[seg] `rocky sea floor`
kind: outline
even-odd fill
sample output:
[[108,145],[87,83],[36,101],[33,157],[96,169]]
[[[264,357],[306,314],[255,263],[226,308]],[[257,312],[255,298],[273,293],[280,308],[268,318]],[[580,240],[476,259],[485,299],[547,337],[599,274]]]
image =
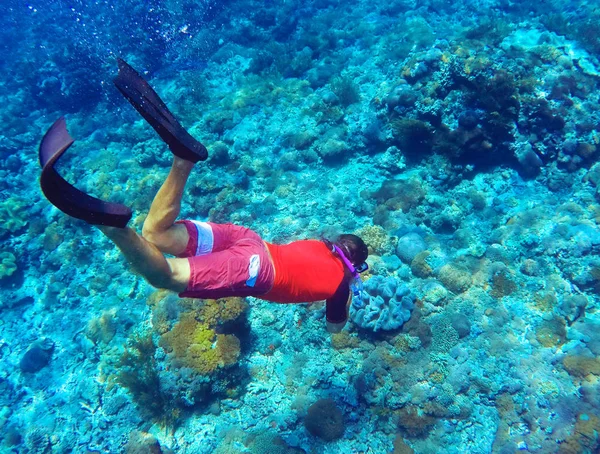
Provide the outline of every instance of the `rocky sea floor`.
[[[600,13],[586,3],[436,2],[343,2],[322,0],[276,4],[246,1],[223,3],[164,2],[153,4],[13,4],[0,19],[0,121],[0,433],[1,452],[364,453],[512,453],[519,450],[543,453],[594,453],[600,448],[600,311],[600,212],[599,115],[600,35],[593,26]],[[94,196],[128,205],[135,211],[130,225],[140,230],[150,204],[168,171],[171,155],[161,141],[112,86],[118,55],[142,72],[185,126],[209,148],[210,160],[196,165],[186,190],[181,217],[242,224],[255,230],[266,240],[280,243],[344,232],[359,234],[371,248],[363,298],[353,304],[350,323],[340,335],[326,333],[323,304],[280,305],[251,298],[208,301],[183,299],[154,289],[130,271],[114,246],[91,226],[63,215],[45,200],[39,188],[37,150],[43,132],[62,114],[76,142],[61,161],[60,174]]]

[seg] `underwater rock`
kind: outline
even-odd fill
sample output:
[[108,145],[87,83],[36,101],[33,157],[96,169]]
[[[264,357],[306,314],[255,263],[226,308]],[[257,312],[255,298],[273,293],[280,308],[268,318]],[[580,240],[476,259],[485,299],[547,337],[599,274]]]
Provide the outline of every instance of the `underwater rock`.
[[418,96],[416,92],[407,84],[402,84],[395,87],[382,101],[387,105],[389,109],[393,109],[397,107],[402,107],[407,108],[412,107],[417,100]]
[[157,439],[152,435],[148,433],[134,431],[129,435],[129,439],[125,447],[125,454],[162,454],[171,451],[163,451]]
[[543,166],[543,162],[537,154],[533,149],[530,143],[527,143],[522,146],[516,149],[515,154],[520,164],[527,170],[534,170],[539,168]]
[[36,427],[25,435],[25,445],[27,448],[29,453],[42,454],[48,452],[51,445],[50,436],[46,428]]
[[460,127],[466,130],[471,130],[477,127],[481,119],[481,115],[476,111],[472,109],[470,109],[461,113],[458,119],[458,123]]
[[566,295],[563,299],[560,305],[559,304],[559,309],[562,314],[570,324],[578,319],[585,314],[585,309],[588,303],[588,298],[584,295]]
[[345,429],[342,412],[336,405],[332,399],[320,399],[309,407],[304,421],[304,425],[311,434],[320,438],[326,441],[332,441],[341,438]]
[[422,299],[427,302],[438,306],[442,305],[448,294],[446,288],[436,281],[432,281],[427,283],[423,286],[423,295]]
[[50,338],[45,338],[33,344],[25,353],[20,362],[20,368],[22,372],[31,373],[37,372],[47,365],[51,358],[54,348],[54,343]]
[[426,241],[418,234],[413,232],[406,234],[398,239],[398,242],[396,248],[396,255],[405,263],[410,264],[417,255],[427,249]]
[[470,334],[471,326],[470,320],[466,315],[459,313],[454,313],[450,315],[450,322],[452,327],[457,331],[459,338],[463,338]]
[[578,338],[584,342],[586,346],[594,355],[599,356],[600,354],[600,319],[595,319],[588,317],[584,319],[580,319],[574,324],[569,332],[569,339]]
[[468,270],[451,263],[443,266],[440,270],[438,278],[439,278],[446,288],[455,293],[461,293],[469,288],[472,283],[472,277]]

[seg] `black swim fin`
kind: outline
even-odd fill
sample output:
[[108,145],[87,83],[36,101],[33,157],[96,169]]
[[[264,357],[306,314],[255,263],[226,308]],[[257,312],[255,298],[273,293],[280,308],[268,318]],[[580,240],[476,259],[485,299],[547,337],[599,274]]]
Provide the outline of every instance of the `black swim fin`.
[[119,71],[114,83],[118,89],[133,106],[159,135],[175,155],[189,161],[196,162],[206,160],[208,156],[207,149],[198,141],[191,136],[178,122],[158,95],[139,73],[123,60],[118,58]]
[[67,131],[65,119],[61,117],[50,127],[44,136],[39,147],[39,158],[42,169],[40,182],[42,191],[48,200],[60,210],[69,215],[95,225],[103,225],[124,228],[132,216],[132,210],[121,204],[102,201],[79,190],[62,178],[54,168],[55,164],[65,151],[72,145],[74,141]]

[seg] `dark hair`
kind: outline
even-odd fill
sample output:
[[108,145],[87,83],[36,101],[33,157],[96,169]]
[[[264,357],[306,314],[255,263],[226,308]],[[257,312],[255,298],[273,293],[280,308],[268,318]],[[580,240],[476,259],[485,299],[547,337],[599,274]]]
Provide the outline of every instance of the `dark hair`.
[[350,234],[342,234],[337,237],[334,243],[343,250],[347,257],[354,265],[358,265],[364,263],[368,256],[368,247],[362,239],[356,235]]

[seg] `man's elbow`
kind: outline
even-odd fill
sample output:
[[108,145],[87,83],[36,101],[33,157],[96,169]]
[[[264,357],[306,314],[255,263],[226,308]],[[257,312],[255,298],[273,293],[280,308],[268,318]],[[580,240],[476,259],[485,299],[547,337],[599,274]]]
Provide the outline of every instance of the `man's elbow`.
[[338,323],[332,323],[328,321],[327,322],[327,331],[330,333],[340,333],[346,324],[346,321],[345,321]]

